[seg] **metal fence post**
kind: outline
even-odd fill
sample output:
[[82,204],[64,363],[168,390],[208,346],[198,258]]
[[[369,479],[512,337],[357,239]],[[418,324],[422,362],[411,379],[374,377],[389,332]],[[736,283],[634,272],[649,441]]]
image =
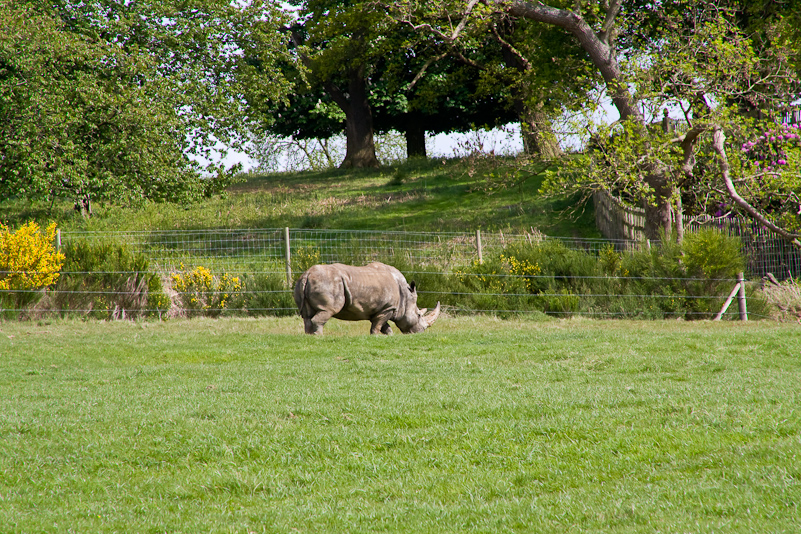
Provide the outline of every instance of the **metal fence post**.
[[290,237],[289,228],[285,227],[284,231],[285,253],[286,278],[287,286],[291,288],[292,282],[291,257],[290,246]]

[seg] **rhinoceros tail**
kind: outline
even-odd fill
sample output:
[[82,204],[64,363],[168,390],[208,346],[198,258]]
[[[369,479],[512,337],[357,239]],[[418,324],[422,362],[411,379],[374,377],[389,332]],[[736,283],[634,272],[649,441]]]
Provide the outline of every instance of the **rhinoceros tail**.
[[306,294],[306,290],[308,279],[308,272],[305,272],[298,280],[295,285],[293,295],[294,300],[299,310],[301,317],[306,318],[311,317],[311,315]]

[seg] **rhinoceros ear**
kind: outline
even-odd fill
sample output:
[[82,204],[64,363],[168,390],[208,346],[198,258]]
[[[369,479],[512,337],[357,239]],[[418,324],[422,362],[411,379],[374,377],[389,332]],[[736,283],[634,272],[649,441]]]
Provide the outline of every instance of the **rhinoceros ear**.
[[416,293],[416,283],[415,281],[411,281],[409,285],[409,289],[412,294]]

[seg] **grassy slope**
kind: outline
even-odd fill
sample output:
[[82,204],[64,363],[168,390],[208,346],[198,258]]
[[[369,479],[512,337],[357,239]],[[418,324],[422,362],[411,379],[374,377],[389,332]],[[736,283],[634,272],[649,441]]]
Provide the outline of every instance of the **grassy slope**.
[[799,451],[801,447],[801,332],[790,324],[650,323],[575,321],[500,321],[483,318],[444,319],[424,335],[386,338],[366,336],[363,323],[332,322],[323,338],[302,337],[297,318],[149,323],[0,323],[0,522],[4,532],[514,532],[801,532]]
[[496,160],[475,167],[469,161],[451,160],[412,161],[379,170],[345,171],[335,170],[319,173],[299,173],[249,177],[248,181],[231,187],[227,198],[208,200],[191,206],[151,205],[141,209],[123,209],[97,206],[93,220],[83,221],[74,214],[67,203],[57,204],[49,214],[49,206],[10,202],[0,203],[0,220],[18,223],[32,217],[42,220],[55,217],[65,229],[117,230],[224,228],[257,228],[274,227],[430,231],[473,231],[477,229],[522,232],[534,227],[551,236],[598,237],[591,206],[578,210],[578,217],[564,213],[575,207],[575,199],[543,198],[538,192],[542,178],[533,175],[521,185],[492,193],[486,191],[488,174],[503,175],[503,160]]

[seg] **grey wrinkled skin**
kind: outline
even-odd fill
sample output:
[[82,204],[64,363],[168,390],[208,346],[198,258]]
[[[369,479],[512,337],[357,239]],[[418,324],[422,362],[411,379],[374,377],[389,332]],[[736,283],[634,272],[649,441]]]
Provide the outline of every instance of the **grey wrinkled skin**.
[[392,266],[376,262],[362,267],[340,264],[316,265],[307,270],[298,280],[294,289],[294,298],[304,322],[306,334],[321,334],[325,324],[332,317],[348,321],[367,320],[371,322],[370,334],[392,335],[392,330],[388,322],[392,320],[402,333],[417,333],[425,331],[439,317],[440,305],[438,301],[436,308],[426,315],[427,309],[418,309],[415,281],[408,283],[402,273]]

